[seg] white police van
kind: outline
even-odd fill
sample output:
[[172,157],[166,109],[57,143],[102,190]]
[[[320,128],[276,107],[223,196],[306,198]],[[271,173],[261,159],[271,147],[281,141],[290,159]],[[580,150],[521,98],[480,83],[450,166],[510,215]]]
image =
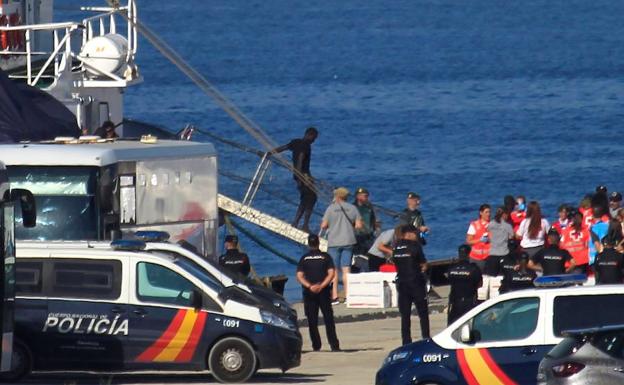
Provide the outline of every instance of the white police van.
[[[173,257],[187,258],[196,263],[206,270],[206,273],[225,287],[235,286],[252,295],[267,306],[275,307],[274,311],[281,316],[287,318],[294,323],[297,324],[297,313],[283,297],[272,290],[259,285],[250,280],[230,272],[210,260],[199,255],[193,251],[174,243],[167,242],[169,236],[168,232],[154,231],[139,231],[132,234],[136,238],[145,242],[145,252],[159,252],[168,254]],[[18,241],[18,246],[30,248],[102,248],[106,249],[110,247],[110,242],[86,241]]]
[[[398,348],[390,353],[377,374],[376,385],[449,385],[453,384],[484,385],[536,384],[539,362],[549,350],[562,340],[562,332],[568,330],[624,323],[624,285],[582,286],[558,288],[538,288],[511,292],[482,303],[457,320],[432,338],[420,341]],[[571,276],[563,278],[559,276],[538,278],[535,283],[548,286],[563,283],[578,282],[585,276]]]
[[80,370],[92,371],[185,370],[199,371],[208,369],[220,382],[245,382],[259,369],[276,368],[287,370],[300,364],[302,340],[295,323],[274,313],[274,307],[264,306],[252,295],[236,286],[225,287],[194,261],[158,252],[147,253],[142,241],[114,241],[109,248],[59,248],[23,247],[18,250],[16,268],[16,294],[15,343],[11,378],[19,378],[32,371],[57,371]]

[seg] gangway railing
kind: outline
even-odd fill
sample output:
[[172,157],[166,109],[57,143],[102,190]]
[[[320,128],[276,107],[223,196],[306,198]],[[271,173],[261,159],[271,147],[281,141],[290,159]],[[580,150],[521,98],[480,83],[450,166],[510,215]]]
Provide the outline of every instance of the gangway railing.
[[[237,201],[222,194],[218,194],[218,207],[221,209],[246,221],[268,230],[278,235],[307,246],[308,233],[293,226],[289,223]],[[323,252],[327,250],[327,241],[321,238],[320,248]]]

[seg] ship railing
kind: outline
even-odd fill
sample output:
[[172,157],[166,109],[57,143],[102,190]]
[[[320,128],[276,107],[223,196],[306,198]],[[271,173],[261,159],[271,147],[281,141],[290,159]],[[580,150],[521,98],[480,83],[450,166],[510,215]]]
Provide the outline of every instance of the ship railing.
[[[0,58],[25,57],[26,73],[16,71],[8,76],[12,78],[25,79],[29,85],[37,86],[42,79],[54,81],[58,79],[66,69],[72,70],[73,59],[77,59],[83,67],[88,66],[72,48],[76,46],[82,47],[92,38],[109,34],[117,34],[120,30],[116,18],[119,12],[126,12],[131,20],[136,21],[137,10],[134,0],[129,0],[127,6],[117,8],[103,7],[84,7],[80,9],[87,11],[104,12],[84,19],[80,22],[65,22],[10,26],[0,26],[0,34],[17,34],[23,37],[23,44],[16,46],[10,46],[0,50]],[[138,32],[134,23],[126,23],[127,27],[125,35],[121,34],[128,42],[127,63],[133,62],[137,51]],[[49,52],[34,49],[33,39],[36,32],[48,32],[52,34],[52,48]],[[118,75],[96,70],[100,74],[113,81],[124,81]],[[34,71],[35,63],[46,57],[48,58],[38,71]],[[53,75],[47,74],[53,64]]]

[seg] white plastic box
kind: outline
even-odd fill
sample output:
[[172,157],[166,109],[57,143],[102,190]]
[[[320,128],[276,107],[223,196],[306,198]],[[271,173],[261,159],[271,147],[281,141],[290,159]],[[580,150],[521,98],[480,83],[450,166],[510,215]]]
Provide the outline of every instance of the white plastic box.
[[396,277],[396,273],[368,272],[370,273],[348,274],[348,289],[346,301],[347,308],[384,308],[397,307],[398,305],[396,286],[393,282]]

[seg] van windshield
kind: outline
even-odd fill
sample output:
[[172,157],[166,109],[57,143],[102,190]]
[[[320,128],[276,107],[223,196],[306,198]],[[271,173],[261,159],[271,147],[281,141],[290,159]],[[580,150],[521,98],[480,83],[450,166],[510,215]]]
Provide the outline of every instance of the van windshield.
[[206,285],[217,294],[220,294],[224,288],[224,286],[212,276],[206,272],[203,268],[196,263],[188,259],[184,258],[175,258],[173,262],[187,271]]
[[24,228],[21,224],[21,211],[16,206],[16,238],[31,240],[56,240],[63,239],[67,240],[98,239],[98,211],[96,205],[96,183],[98,175],[98,167],[36,166],[10,166],[8,169],[11,187],[30,190],[35,196],[37,212],[37,226],[33,228]]

